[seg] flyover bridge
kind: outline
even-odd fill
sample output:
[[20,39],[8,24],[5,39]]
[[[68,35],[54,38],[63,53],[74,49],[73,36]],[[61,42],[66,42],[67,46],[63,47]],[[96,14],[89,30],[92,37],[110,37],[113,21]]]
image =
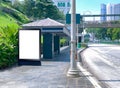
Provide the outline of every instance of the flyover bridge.
[[[102,17],[113,17],[111,18],[119,17],[120,18],[120,14],[105,14],[107,15],[103,14],[105,15],[82,15],[80,16],[84,18],[82,19],[89,18],[93,18],[93,19],[89,21],[81,20],[83,21],[79,24],[79,28],[120,28],[120,21],[114,20],[113,19],[110,21],[99,21],[97,20],[96,22],[95,18]],[[119,19],[119,20],[120,20],[120,19]]]
[[[89,23],[86,22],[84,23],[79,24],[79,28],[84,28],[82,27],[87,28],[120,28],[120,23],[114,23],[106,22],[102,23],[94,22],[87,22]],[[84,25],[84,26],[83,27],[83,25]]]

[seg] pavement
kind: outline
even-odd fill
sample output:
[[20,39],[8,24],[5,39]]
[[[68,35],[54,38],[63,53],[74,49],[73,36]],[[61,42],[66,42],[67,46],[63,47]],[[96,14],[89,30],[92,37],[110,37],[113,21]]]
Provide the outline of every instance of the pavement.
[[53,59],[51,60],[42,60],[42,66],[18,66],[11,68],[0,71],[0,88],[102,88],[100,87],[96,87],[96,85],[93,85],[95,84],[88,79],[94,76],[87,74],[83,74],[84,71],[86,71],[82,69],[80,72],[80,77],[73,78],[69,77],[66,75],[69,68],[70,62],[70,53],[69,55],[70,50],[69,47],[63,47],[65,48],[61,48],[61,52],[60,55],[55,55]]

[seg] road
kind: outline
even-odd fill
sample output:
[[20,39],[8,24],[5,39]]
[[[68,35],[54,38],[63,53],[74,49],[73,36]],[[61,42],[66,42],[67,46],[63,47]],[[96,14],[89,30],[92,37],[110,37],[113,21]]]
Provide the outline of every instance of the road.
[[116,45],[112,45],[100,44],[90,44],[88,49],[87,49],[82,53],[82,57],[84,66],[86,66],[90,72],[94,74],[100,81],[106,84],[107,87],[108,85],[108,88],[120,88],[120,46]]

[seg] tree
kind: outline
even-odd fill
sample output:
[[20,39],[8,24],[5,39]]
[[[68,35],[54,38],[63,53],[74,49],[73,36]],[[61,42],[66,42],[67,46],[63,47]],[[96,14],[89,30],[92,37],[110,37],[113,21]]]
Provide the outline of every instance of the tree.
[[29,17],[32,17],[34,13],[33,14],[33,9],[35,6],[35,1],[33,0],[24,0],[23,7],[24,7],[23,10],[25,14]]
[[62,12],[61,13],[57,7],[52,5],[48,5],[46,8],[46,19],[48,17],[54,19],[64,19],[65,17]]
[[65,19],[65,17],[62,12],[61,13],[55,5],[53,5],[53,1],[51,0],[25,0],[24,3],[23,7],[24,7],[22,11],[24,11],[24,12],[27,16],[31,18],[36,19],[49,18],[47,17],[54,19]]
[[[100,39],[102,39],[109,38],[111,40],[119,40],[120,38],[120,28],[89,28],[88,27],[87,32],[92,33],[93,33],[96,35],[94,36]],[[113,21],[112,24],[119,23],[120,23],[119,21]]]
[[19,0],[15,0],[14,5],[13,3],[12,7],[23,13],[23,5]]
[[108,38],[110,38],[111,41],[112,39],[113,34],[112,36],[113,33],[112,32],[113,29],[112,28],[108,28],[107,30],[107,34]]
[[90,33],[94,34],[96,38],[101,39],[102,38],[101,35],[102,37],[101,33],[99,33],[101,29],[99,28],[87,28],[87,30],[85,30],[89,33]]
[[[46,11],[46,5],[45,0],[37,0],[35,3],[36,10],[37,14],[34,14],[34,17],[43,18],[45,17]],[[35,12],[35,11],[34,10],[34,12]]]
[[105,39],[107,36],[107,29],[105,28],[91,28],[93,29],[88,29],[89,31],[88,32],[96,34],[95,35],[95,37],[97,37],[99,39]]
[[112,40],[119,40],[120,38],[120,29],[118,28],[114,28],[112,31]]

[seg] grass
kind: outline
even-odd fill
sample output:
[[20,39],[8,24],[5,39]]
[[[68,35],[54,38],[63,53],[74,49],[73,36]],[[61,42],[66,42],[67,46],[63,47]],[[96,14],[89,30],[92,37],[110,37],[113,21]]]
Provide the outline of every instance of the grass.
[[0,27],[4,27],[4,26],[12,24],[16,24],[17,26],[17,23],[15,19],[6,14],[2,12],[0,12]]
[[[13,22],[13,21],[17,23],[18,25],[18,23],[21,24],[29,22],[29,20],[26,16],[25,14],[24,16],[24,14],[20,12],[8,5],[3,3],[1,3],[0,6],[1,10],[0,13],[0,17],[5,17],[5,16],[9,19],[7,21],[3,21],[5,22],[9,21],[7,22]],[[0,18],[3,20],[6,20],[4,19]],[[3,24],[4,24],[4,23],[3,22]]]
[[[20,27],[20,25],[25,23],[29,21],[29,20],[25,15],[9,6],[10,5],[0,3],[0,69],[5,68],[11,66],[17,62],[18,50],[18,30]],[[5,8],[9,9],[7,11],[3,11],[3,9],[7,9]],[[11,10],[11,13],[8,11]]]
[[[25,23],[30,21],[29,20],[23,13],[22,13],[16,10],[8,5],[4,3],[0,3],[0,9],[1,7],[0,12],[0,27],[6,27],[8,25],[12,25],[13,24],[17,26],[19,25],[20,27],[20,25]],[[7,9],[11,11],[9,12],[10,11],[5,11],[2,9]]]

